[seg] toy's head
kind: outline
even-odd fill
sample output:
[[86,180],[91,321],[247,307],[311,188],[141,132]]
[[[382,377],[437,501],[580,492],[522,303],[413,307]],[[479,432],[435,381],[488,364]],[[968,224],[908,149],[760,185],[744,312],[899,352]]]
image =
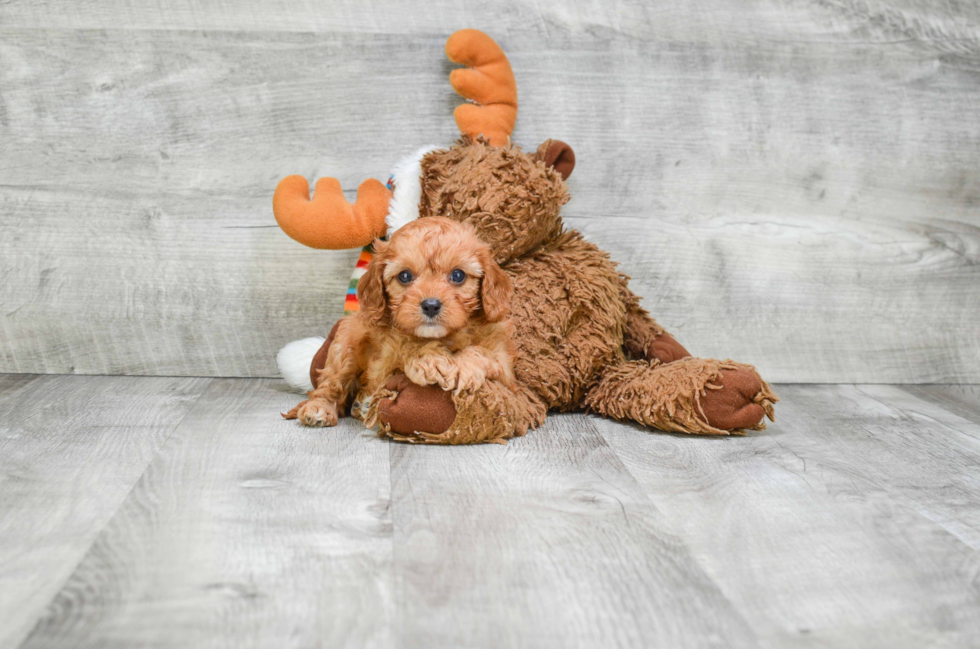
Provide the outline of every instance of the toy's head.
[[373,179],[362,183],[353,206],[345,200],[339,182],[329,177],[318,181],[312,202],[306,178],[290,175],[278,185],[274,199],[274,213],[284,231],[298,241],[310,247],[336,249],[363,246],[417,218],[440,216],[473,225],[481,239],[489,244],[496,260],[502,263],[526,253],[561,228],[559,209],[569,199],[564,181],[571,173],[576,162],[571,147],[559,141],[547,140],[533,154],[509,143],[517,112],[516,83],[507,57],[494,41],[478,30],[462,30],[450,36],[445,49],[450,60],[468,66],[451,72],[450,81],[456,91],[471,102],[459,106],[453,114],[464,137],[449,149],[426,148],[400,162],[388,187]]
[[546,142],[536,154],[529,154],[510,144],[495,148],[481,138],[475,141],[465,138],[450,149],[428,153],[422,161],[420,217],[442,216],[472,225],[482,239],[489,244],[497,261],[501,263],[524,254],[560,228],[559,209],[569,199],[562,175],[545,162],[547,149],[570,151],[565,145]]

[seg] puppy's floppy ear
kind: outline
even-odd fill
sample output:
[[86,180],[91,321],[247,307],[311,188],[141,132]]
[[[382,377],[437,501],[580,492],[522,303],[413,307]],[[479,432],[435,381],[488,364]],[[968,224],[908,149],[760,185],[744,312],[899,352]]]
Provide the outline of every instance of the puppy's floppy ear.
[[487,247],[482,247],[479,256],[479,260],[483,270],[483,276],[481,282],[481,303],[488,322],[500,322],[509,316],[513,289],[510,278],[493,259]]
[[376,239],[373,245],[375,255],[369,263],[366,272],[357,283],[357,292],[360,311],[374,324],[379,324],[385,319],[388,309],[386,293],[384,287],[383,271],[387,261],[387,243]]

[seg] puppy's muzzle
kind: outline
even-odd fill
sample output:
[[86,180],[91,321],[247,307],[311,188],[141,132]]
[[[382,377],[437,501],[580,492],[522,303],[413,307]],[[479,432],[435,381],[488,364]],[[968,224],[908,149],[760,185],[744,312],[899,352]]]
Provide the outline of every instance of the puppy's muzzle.
[[440,300],[433,298],[427,298],[421,302],[420,306],[423,313],[429,319],[435,318],[440,312],[442,307],[442,303]]

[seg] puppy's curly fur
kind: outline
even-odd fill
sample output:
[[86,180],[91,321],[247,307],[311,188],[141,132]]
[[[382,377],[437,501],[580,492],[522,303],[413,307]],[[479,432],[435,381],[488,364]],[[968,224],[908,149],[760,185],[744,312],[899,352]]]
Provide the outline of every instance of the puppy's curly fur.
[[514,383],[513,363],[516,354],[510,315],[511,281],[494,260],[488,246],[478,238],[473,227],[438,216],[412,222],[396,231],[389,242],[375,241],[376,254],[358,285],[359,312],[340,321],[314,390],[308,393],[308,398],[283,416],[311,426],[335,426],[354,396],[356,409],[370,427],[377,422],[377,396],[391,376],[402,371],[416,385],[436,385],[457,395],[478,391],[489,378],[511,388]]

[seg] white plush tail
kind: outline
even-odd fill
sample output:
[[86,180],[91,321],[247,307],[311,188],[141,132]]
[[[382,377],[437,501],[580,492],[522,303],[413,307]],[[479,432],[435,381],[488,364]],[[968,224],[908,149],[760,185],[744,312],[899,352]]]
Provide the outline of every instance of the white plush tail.
[[276,359],[280,373],[287,383],[298,392],[305,393],[314,389],[310,379],[310,368],[314,357],[326,339],[319,337],[311,337],[287,343],[278,353]]

